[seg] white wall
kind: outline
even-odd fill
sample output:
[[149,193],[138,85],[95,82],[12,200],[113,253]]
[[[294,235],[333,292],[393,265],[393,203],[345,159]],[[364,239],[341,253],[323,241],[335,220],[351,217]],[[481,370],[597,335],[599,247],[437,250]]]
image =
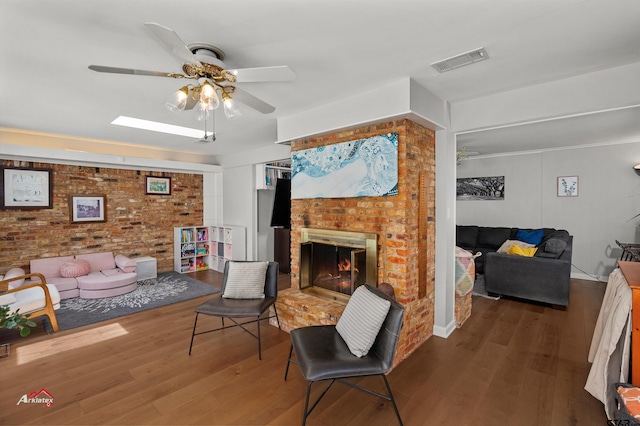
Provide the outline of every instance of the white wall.
[[223,194],[224,198],[223,209],[223,224],[227,225],[242,226],[246,228],[246,239],[247,255],[246,260],[254,260],[256,256],[257,246],[255,243],[257,219],[257,193],[255,189],[254,165],[245,165],[243,166],[225,168],[223,174]]
[[256,260],[265,261],[274,261],[274,229],[270,226],[275,196],[275,190],[265,189],[257,191],[257,229],[256,233],[257,235],[256,243],[257,247],[257,253]]
[[[505,175],[505,199],[501,201],[457,201],[456,206],[456,223],[462,225],[501,226],[529,228],[544,227],[566,229],[574,236],[572,277],[606,280],[606,276],[612,271],[620,252],[615,242],[640,242],[640,219],[628,220],[640,212],[640,179],[631,168],[640,161],[640,142],[633,143],[547,151],[543,152],[466,160],[457,169],[457,177],[495,176]],[[558,197],[556,190],[557,176],[579,176],[579,197]]]

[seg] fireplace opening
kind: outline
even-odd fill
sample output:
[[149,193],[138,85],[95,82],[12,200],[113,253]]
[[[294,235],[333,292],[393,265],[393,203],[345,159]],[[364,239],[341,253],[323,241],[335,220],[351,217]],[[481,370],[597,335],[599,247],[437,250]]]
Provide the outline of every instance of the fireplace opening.
[[300,268],[301,287],[332,298],[336,300],[347,300],[357,287],[365,283],[375,286],[377,285],[377,278],[376,235],[342,231],[322,230],[303,228],[300,249]]

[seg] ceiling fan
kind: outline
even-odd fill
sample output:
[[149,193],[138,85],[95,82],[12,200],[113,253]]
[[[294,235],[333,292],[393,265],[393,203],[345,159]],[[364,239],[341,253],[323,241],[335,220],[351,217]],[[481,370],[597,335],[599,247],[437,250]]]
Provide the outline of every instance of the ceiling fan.
[[232,119],[239,116],[240,112],[234,101],[240,102],[262,113],[267,114],[275,111],[275,107],[235,86],[234,83],[280,81],[293,81],[297,74],[287,66],[279,66],[233,69],[227,69],[223,61],[225,54],[218,47],[203,43],[185,44],[175,31],[156,23],[148,22],[144,24],[174,56],[183,62],[182,73],[151,71],[95,65],[90,65],[89,69],[99,72],[164,77],[195,80],[194,84],[188,84],[180,88],[167,100],[166,107],[173,111],[196,109],[198,120],[206,120],[222,102],[226,118]]

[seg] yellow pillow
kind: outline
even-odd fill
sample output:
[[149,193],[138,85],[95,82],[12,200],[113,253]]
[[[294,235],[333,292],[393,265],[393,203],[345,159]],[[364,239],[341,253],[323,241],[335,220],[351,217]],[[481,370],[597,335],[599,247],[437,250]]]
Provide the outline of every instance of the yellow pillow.
[[533,257],[537,250],[537,247],[520,247],[516,245],[512,245],[507,251],[507,254],[518,255],[520,256]]

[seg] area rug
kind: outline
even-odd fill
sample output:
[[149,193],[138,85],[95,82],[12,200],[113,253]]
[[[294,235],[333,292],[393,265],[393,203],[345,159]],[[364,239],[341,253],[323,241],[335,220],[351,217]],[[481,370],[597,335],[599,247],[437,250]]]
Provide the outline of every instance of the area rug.
[[486,290],[485,286],[484,275],[482,274],[477,274],[474,283],[472,293],[473,296],[478,296],[494,300],[500,299],[500,296],[490,296]]
[[[158,278],[139,281],[137,289],[124,295],[98,299],[91,299],[73,298],[62,300],[60,309],[56,310],[56,315],[60,330],[66,330],[115,318],[162,306],[171,304],[219,292],[219,288],[213,286],[172,271],[172,272],[158,274]],[[44,320],[47,331],[51,331],[49,322]]]

